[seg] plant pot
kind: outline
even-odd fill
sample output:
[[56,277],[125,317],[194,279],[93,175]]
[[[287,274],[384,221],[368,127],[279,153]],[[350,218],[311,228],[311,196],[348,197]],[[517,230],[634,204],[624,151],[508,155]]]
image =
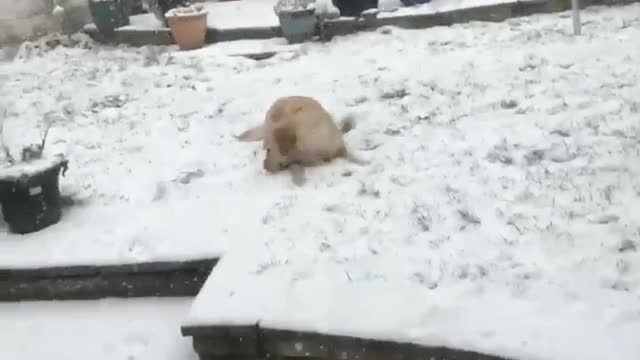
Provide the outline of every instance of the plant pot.
[[130,24],[129,17],[131,13],[131,6],[128,0],[89,0],[89,11],[96,27],[100,32],[109,33],[120,27],[126,26]]
[[364,10],[374,9],[378,8],[378,4],[379,0],[332,0],[333,4],[339,9],[341,16],[350,17],[358,17]]
[[411,6],[424,4],[429,3],[432,1],[430,0],[401,0],[401,3],[405,6]]
[[61,202],[59,186],[59,176],[61,169],[63,177],[68,167],[68,161],[62,156],[57,156],[51,159],[36,160],[16,165],[6,169],[0,170],[0,202],[4,219],[12,233],[25,234],[38,231],[59,222],[61,215]]
[[316,25],[315,9],[306,9],[304,10],[282,11],[277,13],[279,20],[281,29],[284,37],[290,43],[300,43],[312,38],[314,34]]
[[148,13],[147,12],[144,8],[142,2],[142,0],[129,0],[130,2],[130,16],[144,14]]
[[198,49],[205,45],[207,25],[207,11],[202,11],[190,14],[167,15],[167,18],[172,35],[180,50],[189,50]]

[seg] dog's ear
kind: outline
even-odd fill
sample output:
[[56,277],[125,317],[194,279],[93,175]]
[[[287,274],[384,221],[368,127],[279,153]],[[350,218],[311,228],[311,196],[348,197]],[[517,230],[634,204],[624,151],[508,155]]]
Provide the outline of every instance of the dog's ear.
[[290,127],[278,127],[273,131],[274,138],[279,150],[282,155],[287,156],[290,152],[294,150],[297,142],[297,137],[294,129]]

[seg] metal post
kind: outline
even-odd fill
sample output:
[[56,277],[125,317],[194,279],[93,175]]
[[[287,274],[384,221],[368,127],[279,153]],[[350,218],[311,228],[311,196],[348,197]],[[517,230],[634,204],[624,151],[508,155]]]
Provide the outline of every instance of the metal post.
[[573,25],[574,35],[580,35],[581,33],[581,25],[579,9],[579,0],[573,0],[571,1],[572,7],[572,15]]

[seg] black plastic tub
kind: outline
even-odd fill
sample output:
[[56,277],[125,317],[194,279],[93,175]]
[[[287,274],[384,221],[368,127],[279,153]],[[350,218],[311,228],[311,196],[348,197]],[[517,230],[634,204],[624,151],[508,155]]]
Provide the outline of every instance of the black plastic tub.
[[340,10],[340,15],[348,17],[358,17],[363,11],[371,9],[378,9],[378,0],[332,0],[333,4]]
[[168,22],[165,15],[168,11],[174,8],[190,4],[190,2],[186,0],[149,0],[149,8],[150,12],[154,14],[155,17],[163,23],[165,27],[168,27]]
[[4,219],[12,233],[25,234],[38,231],[59,222],[62,212],[62,205],[59,186],[59,177],[61,170],[64,177],[69,163],[62,155],[46,160],[37,160],[23,164],[19,164],[5,169],[0,170],[0,202]]

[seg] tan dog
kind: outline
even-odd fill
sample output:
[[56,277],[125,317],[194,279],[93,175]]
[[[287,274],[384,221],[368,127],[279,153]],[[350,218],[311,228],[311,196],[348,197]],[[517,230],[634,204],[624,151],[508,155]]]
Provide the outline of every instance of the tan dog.
[[245,131],[236,138],[242,141],[258,141],[263,140],[263,147],[266,151],[266,156],[263,162],[263,167],[266,171],[274,173],[287,168],[291,169],[294,183],[301,186],[305,181],[303,167],[317,165],[335,158],[341,157],[362,166],[369,163],[360,159],[352,154],[347,148],[344,142],[343,135],[354,127],[353,119],[347,118],[343,120],[339,129],[330,114],[313,98],[301,96],[290,96],[277,99],[268,110],[263,124]]

